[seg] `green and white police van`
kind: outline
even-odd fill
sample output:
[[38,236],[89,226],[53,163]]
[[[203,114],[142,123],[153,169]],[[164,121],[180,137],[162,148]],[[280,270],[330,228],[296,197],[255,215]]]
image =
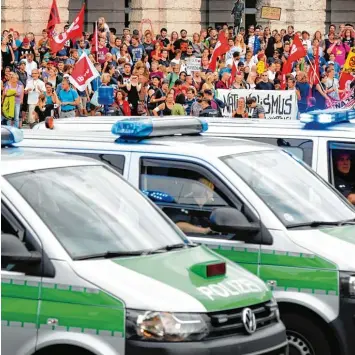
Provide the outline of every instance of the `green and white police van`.
[[[281,317],[286,326],[291,355],[353,355],[355,351],[355,211],[343,196],[305,164],[283,149],[274,146],[242,139],[209,137],[201,134],[207,130],[206,122],[198,119],[157,118],[159,119],[121,120],[112,126],[112,133],[56,130],[27,131],[21,146],[52,150],[91,157],[107,163],[118,171],[152,200],[188,235],[191,241],[202,244],[259,276],[273,290],[280,309]],[[215,229],[216,220],[221,228]]]
[[271,292],[263,282],[254,275],[212,250],[189,242],[181,231],[147,198],[129,184],[113,169],[96,160],[75,156],[12,147],[22,138],[20,130],[2,127],[2,148],[1,177],[1,276],[2,286],[1,295],[2,355],[137,355],[182,354],[189,353],[198,355],[233,354],[288,355],[285,328],[279,317],[279,311]]

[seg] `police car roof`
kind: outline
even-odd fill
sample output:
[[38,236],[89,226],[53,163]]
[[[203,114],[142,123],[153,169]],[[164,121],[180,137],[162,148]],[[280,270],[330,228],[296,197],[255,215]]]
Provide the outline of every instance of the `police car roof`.
[[80,148],[80,142],[86,142],[85,149],[95,149],[99,148],[131,152],[146,151],[160,153],[182,154],[188,156],[212,156],[217,157],[253,151],[271,150],[278,149],[273,146],[258,142],[242,139],[214,137],[208,137],[200,135],[192,136],[179,136],[179,135],[145,139],[135,143],[116,143],[117,136],[111,134],[106,132],[85,132],[53,131],[49,130],[43,131],[34,131],[26,130],[23,134],[25,139],[21,142],[21,146],[31,147],[30,139],[36,139],[36,146],[40,146],[54,148],[58,149],[71,147]]
[[[355,121],[344,122],[329,126],[324,129],[305,129],[305,124],[297,120],[277,120],[255,119],[214,118],[205,118],[209,125],[208,131],[202,134],[208,134],[212,135],[228,133],[230,137],[233,132],[240,133],[251,130],[255,133],[260,133],[273,135],[276,134],[285,133],[296,136],[332,137],[355,138]],[[96,116],[81,117],[66,119],[54,120],[55,124],[54,131],[68,130],[73,131],[82,131],[109,132],[113,124],[119,120],[123,120],[127,118],[120,116],[116,117],[108,116],[95,117]],[[44,131],[48,131],[43,122],[34,127],[34,130]],[[178,116],[180,119],[184,116]]]
[[7,148],[1,150],[1,156],[2,160],[1,165],[1,175],[5,175],[27,171],[47,169],[63,167],[67,167],[87,165],[102,165],[98,161],[88,158],[51,152],[46,152],[42,150],[17,148]]

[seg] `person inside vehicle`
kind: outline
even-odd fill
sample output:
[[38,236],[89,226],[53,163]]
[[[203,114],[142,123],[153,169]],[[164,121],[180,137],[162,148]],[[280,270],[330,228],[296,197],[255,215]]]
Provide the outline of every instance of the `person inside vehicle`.
[[351,204],[355,205],[355,179],[353,175],[351,175],[351,165],[352,165],[350,153],[344,151],[340,151],[335,153],[335,168],[334,181],[336,189],[342,193],[348,200]]
[[182,209],[176,214],[170,217],[183,232],[187,234],[207,234],[211,232],[209,218],[209,213],[207,214],[203,209],[205,205],[212,200],[214,192],[214,184],[207,179],[201,176],[197,181],[193,183],[191,187],[191,191],[188,196],[185,196],[185,198],[191,198],[191,204],[195,204],[197,208],[193,210]]

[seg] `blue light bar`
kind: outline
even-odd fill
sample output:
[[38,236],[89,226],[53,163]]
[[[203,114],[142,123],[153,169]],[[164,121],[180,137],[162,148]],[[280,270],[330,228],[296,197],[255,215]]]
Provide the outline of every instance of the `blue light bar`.
[[300,114],[300,120],[301,122],[309,125],[313,124],[322,125],[336,124],[344,122],[349,122],[350,120],[355,118],[355,110],[335,109],[328,109],[326,110],[319,110],[313,111],[306,113]]
[[17,128],[12,127],[10,126],[6,126],[2,125],[1,128],[1,145],[2,147],[14,145],[12,144],[20,142],[23,140],[23,131]]
[[122,120],[118,121],[113,125],[111,130],[112,134],[120,136],[120,139],[129,140],[134,140],[153,137],[159,137],[175,135],[184,135],[199,134],[208,130],[208,123],[202,119],[186,117],[187,118],[163,117],[165,118],[141,118],[143,119],[135,118]]

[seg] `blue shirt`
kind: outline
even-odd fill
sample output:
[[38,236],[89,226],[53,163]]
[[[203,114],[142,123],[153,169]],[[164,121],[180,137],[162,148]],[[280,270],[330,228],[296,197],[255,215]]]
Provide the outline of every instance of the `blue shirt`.
[[102,83],[101,82],[101,78],[99,77],[97,77],[91,81],[92,90],[94,91],[94,92],[98,90],[98,87],[100,87]]
[[[78,97],[78,95],[76,91],[72,89],[69,89],[68,91],[61,89],[59,92],[58,96],[60,101],[63,102],[74,102]],[[71,105],[63,105],[61,106],[62,110],[66,111],[75,109],[75,106]]]
[[191,111],[191,108],[193,103],[197,101],[194,99],[190,100],[186,100],[185,104],[186,102],[186,105],[184,107],[186,111],[186,114],[189,115],[190,115]]
[[129,53],[131,56],[132,60],[134,64],[141,59],[145,51],[145,49],[143,45],[139,44],[139,45],[135,47],[135,46],[130,45],[128,48]]
[[310,92],[310,85],[307,83],[302,83],[298,82],[296,83],[296,87],[300,92],[301,100],[298,101],[298,102],[303,104],[307,104],[307,98]]

